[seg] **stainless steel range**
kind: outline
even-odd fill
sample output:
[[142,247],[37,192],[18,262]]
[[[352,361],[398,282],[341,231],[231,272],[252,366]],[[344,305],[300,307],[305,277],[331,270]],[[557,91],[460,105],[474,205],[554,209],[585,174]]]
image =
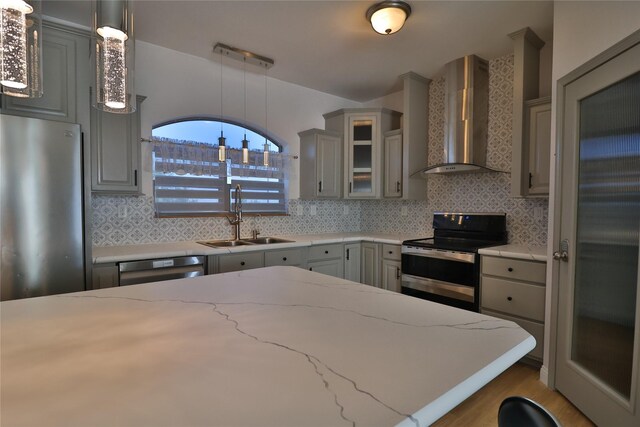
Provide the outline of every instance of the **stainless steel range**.
[[479,308],[479,286],[480,270],[478,249],[507,243],[506,220],[506,213],[434,213],[433,223],[434,237],[404,241],[402,247],[402,293],[429,300],[477,312]]

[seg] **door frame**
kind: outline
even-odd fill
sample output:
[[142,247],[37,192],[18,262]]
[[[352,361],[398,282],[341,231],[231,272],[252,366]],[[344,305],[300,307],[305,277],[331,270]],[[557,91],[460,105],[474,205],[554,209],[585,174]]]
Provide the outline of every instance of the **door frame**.
[[541,377],[547,376],[547,387],[555,389],[557,363],[556,363],[558,342],[559,294],[560,271],[559,264],[549,255],[560,247],[561,235],[562,200],[562,188],[564,184],[562,177],[562,148],[564,144],[564,135],[565,131],[564,114],[566,98],[565,96],[566,86],[640,43],[640,29],[633,33],[561,78],[557,82],[556,100],[555,104],[556,108],[555,151],[555,180],[553,188],[553,214],[550,218],[550,236],[554,236],[548,242],[547,253],[548,257],[547,268],[550,272],[551,286],[547,287],[550,313],[546,320],[551,325],[548,329],[549,337],[545,339],[548,349],[547,372],[541,372]]

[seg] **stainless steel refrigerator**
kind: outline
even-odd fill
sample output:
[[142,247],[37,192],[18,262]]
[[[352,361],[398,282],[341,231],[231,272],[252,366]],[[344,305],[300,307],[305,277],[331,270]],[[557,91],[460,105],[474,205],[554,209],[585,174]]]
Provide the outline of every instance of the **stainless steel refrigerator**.
[[80,127],[74,124],[0,114],[0,203],[1,241],[0,300],[7,300],[85,290],[85,260],[82,150]]

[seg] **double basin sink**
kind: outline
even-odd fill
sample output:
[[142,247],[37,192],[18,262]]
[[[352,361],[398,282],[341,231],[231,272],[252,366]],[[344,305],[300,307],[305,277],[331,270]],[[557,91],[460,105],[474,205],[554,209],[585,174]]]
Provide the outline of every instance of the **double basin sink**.
[[274,244],[277,243],[289,243],[294,241],[285,239],[273,237],[261,237],[259,238],[251,239],[229,240],[223,240],[201,241],[197,242],[197,243],[211,247],[217,248],[243,246],[248,245]]

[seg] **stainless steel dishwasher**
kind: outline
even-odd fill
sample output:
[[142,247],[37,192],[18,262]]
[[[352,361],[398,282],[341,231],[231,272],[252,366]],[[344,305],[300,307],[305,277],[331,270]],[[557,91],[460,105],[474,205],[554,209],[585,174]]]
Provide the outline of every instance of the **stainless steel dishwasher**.
[[159,281],[195,277],[205,275],[204,256],[187,256],[182,257],[124,262],[119,263],[119,285],[129,285]]

